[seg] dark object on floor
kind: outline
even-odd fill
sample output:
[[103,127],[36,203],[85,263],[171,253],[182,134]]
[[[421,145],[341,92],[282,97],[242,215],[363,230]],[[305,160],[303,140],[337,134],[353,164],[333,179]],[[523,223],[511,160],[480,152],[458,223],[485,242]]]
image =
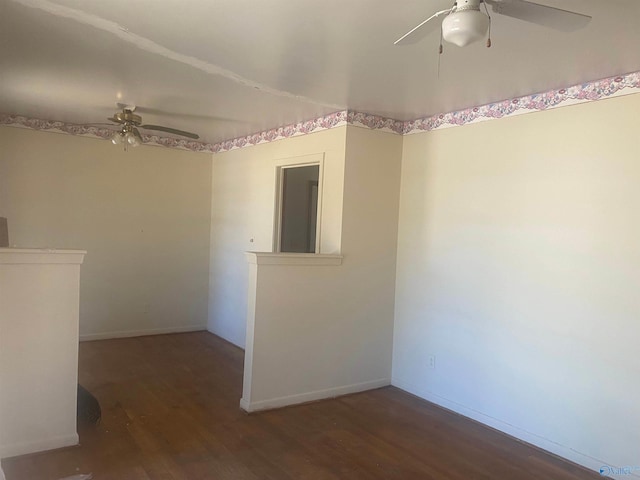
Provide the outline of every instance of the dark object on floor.
[[101,418],[101,408],[97,399],[87,390],[78,383],[77,400],[77,419],[79,425],[99,425]]

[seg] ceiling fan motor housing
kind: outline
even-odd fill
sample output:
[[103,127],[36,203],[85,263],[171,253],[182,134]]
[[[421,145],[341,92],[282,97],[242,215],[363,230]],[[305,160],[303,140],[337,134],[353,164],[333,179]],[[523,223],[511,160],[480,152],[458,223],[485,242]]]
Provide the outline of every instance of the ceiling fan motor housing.
[[482,39],[486,36],[490,21],[488,16],[480,11],[480,0],[459,0],[453,12],[444,18],[442,25],[443,38],[448,42],[463,47]]
[[115,120],[120,123],[131,123],[135,125],[141,125],[141,116],[135,114],[130,110],[125,109],[121,112],[116,113],[114,116]]

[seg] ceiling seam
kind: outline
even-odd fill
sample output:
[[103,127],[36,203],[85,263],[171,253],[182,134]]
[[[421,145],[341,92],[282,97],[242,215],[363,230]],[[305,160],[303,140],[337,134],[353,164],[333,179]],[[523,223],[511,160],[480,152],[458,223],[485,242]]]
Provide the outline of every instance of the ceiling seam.
[[189,66],[207,74],[222,77],[237,84],[279,97],[301,101],[315,105],[321,105],[329,109],[340,109],[339,105],[325,104],[321,101],[274,88],[264,84],[256,82],[213,63],[172,50],[147,38],[132,32],[124,26],[96,15],[91,14],[46,0],[11,0],[16,3],[29,8],[40,10],[57,17],[69,19],[83,25],[89,26],[112,35],[125,42],[143,51]]

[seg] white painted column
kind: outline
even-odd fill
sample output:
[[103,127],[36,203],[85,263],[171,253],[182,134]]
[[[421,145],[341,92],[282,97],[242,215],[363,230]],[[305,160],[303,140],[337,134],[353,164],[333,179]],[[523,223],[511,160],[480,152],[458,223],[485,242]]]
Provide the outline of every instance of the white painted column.
[[25,454],[77,444],[76,415],[78,353],[79,293],[79,273],[86,251],[0,248],[0,458]]

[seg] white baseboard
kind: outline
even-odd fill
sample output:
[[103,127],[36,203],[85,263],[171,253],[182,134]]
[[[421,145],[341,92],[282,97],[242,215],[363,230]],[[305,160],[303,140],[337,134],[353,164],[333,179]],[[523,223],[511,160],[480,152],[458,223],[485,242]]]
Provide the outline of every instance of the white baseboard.
[[250,404],[247,399],[241,398],[240,403],[240,408],[245,411],[250,412]]
[[[582,453],[564,445],[525,430],[496,418],[487,415],[410,383],[393,376],[391,383],[394,386],[453,412],[472,419],[509,435],[524,442],[528,443],[589,469],[599,473],[602,466],[615,466],[607,462]],[[631,478],[639,478],[632,474]]]
[[79,438],[77,434],[78,433],[45,439],[32,442],[25,442],[14,444],[0,446],[0,458],[6,458],[33,453],[56,449],[71,446],[75,446],[79,444]]
[[392,381],[388,378],[381,379],[354,384],[326,389],[313,391],[304,393],[252,402],[244,398],[240,399],[240,407],[248,413],[288,406],[335,397],[379,388],[390,385]]
[[184,333],[198,331],[203,331],[207,330],[207,325],[193,325],[191,326],[181,326],[160,328],[136,330],[119,331],[91,334],[83,334],[79,336],[80,341],[87,341],[135,337],[141,336],[156,335],[174,333]]

